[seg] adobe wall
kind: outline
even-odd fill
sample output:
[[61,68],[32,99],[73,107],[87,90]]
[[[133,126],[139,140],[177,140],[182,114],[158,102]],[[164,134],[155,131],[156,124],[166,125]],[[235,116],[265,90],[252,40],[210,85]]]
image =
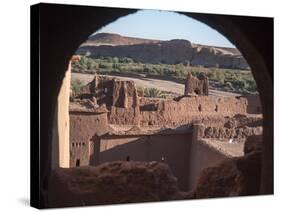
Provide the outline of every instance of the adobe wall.
[[128,125],[139,125],[140,117],[140,112],[138,107],[134,108],[124,108],[116,107],[112,106],[108,115],[108,117],[109,123],[113,124]]
[[[210,121],[205,123],[195,124],[193,126],[193,135],[191,148],[190,163],[190,176],[189,181],[190,189],[193,189],[199,176],[201,171],[206,167],[215,166],[219,163],[226,159],[243,156],[244,154],[245,143],[246,139],[252,136],[256,136],[261,137],[263,132],[262,125],[262,117],[249,117],[241,115],[237,115],[231,118],[225,118],[224,121],[216,125],[219,122],[215,121],[213,124],[210,119]],[[229,144],[230,139],[233,140]],[[231,143],[233,142],[236,144]]]
[[128,156],[131,161],[160,161],[164,158],[164,163],[167,163],[171,169],[173,173],[178,179],[179,186],[181,190],[186,191],[188,190],[188,183],[189,173],[187,167],[189,166],[190,146],[191,148],[192,133],[188,133],[184,134],[179,134],[157,135],[158,134],[150,135],[126,135],[110,136],[101,138],[100,145],[100,154],[95,156],[99,158],[99,164],[106,162],[115,161],[119,160],[124,161],[128,159]]
[[205,168],[216,165],[224,160],[228,158],[228,156],[219,151],[214,148],[211,148],[203,142],[201,140],[202,134],[204,130],[205,129],[202,129],[201,125],[194,125],[193,131],[193,135],[191,147],[191,152],[189,162],[190,160],[190,166],[188,167],[189,173],[189,179],[188,183],[189,187],[189,190],[193,190],[195,188],[197,180],[199,176],[201,171]]
[[93,149],[92,140],[95,135],[101,135],[107,132],[108,123],[107,118],[107,113],[103,113],[99,114],[100,113],[82,112],[70,111],[70,141],[69,139],[70,147],[70,167],[76,166],[77,160],[80,160],[79,166],[89,165],[90,155],[94,150]]
[[216,127],[205,127],[204,132],[203,138],[208,138],[224,140],[225,139],[235,139],[244,140],[248,137],[254,135],[262,135],[262,128],[261,126],[257,127],[252,127],[244,126],[246,127],[236,128]]
[[[247,114],[247,99],[240,97],[227,97],[221,98],[210,96],[197,96],[195,97],[184,97],[178,101],[170,100],[159,100],[155,102],[153,101],[149,104],[143,104],[149,102],[148,100],[144,100],[140,99],[140,113],[133,113],[132,109],[122,108],[118,109],[118,113],[115,112],[110,114],[110,119],[109,123],[114,124],[133,124],[133,120],[137,123],[138,121],[141,126],[154,125],[164,126],[185,124],[194,122],[194,121],[203,119],[207,117],[213,117],[233,116],[236,114]],[[129,114],[134,115],[134,119],[129,120],[127,123],[125,119],[129,118],[121,114]]]
[[103,76],[96,75],[92,81],[82,88],[77,97],[81,99],[95,97],[99,105],[106,104],[107,107],[113,106],[122,108],[126,108],[137,107],[139,104],[138,98],[138,94],[135,83],[132,81],[125,81],[114,78]]
[[201,122],[202,133],[201,138],[224,140],[234,139],[237,141],[245,141],[247,137],[255,135],[262,135],[263,130],[262,127],[262,117],[260,116],[247,116],[239,114],[232,117],[223,118],[221,123],[218,123],[215,119],[213,124],[212,120],[206,121]]

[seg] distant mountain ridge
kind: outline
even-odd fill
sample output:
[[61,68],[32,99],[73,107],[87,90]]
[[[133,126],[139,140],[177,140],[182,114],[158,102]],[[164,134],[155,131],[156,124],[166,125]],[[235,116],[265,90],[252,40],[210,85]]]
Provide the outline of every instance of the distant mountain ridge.
[[249,66],[244,58],[241,54],[238,49],[235,48],[210,46],[198,44],[192,44],[190,41],[182,39],[177,39],[166,41],[140,38],[128,37],[117,34],[109,33],[98,33],[100,34],[95,34],[89,37],[89,39],[80,46],[76,53],[80,55],[90,54],[91,57],[107,56],[116,57],[129,57],[139,62],[146,63],[164,63],[173,64],[182,62],[183,63],[188,63],[193,66],[218,67],[222,68],[245,69],[249,69]]
[[99,33],[91,36],[89,38],[86,42],[85,44],[90,45],[115,45],[113,46],[122,45],[131,45],[142,44],[155,43],[160,42],[160,40],[156,40],[139,38],[132,37],[122,36],[118,34],[112,33]]

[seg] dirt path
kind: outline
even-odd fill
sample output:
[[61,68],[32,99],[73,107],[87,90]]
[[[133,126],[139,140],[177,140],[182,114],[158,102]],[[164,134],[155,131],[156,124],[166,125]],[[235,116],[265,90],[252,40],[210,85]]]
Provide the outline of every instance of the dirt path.
[[[139,79],[139,78],[128,77],[114,76],[106,75],[109,77],[116,78],[124,80],[133,80],[136,84],[136,85],[140,87],[155,88],[164,91],[176,93],[180,95],[184,95],[184,85],[182,84],[170,81],[154,79],[144,78]],[[71,76],[73,80],[78,79],[85,82],[85,83],[89,83],[93,79],[94,75],[90,74],[74,73],[73,72]],[[227,96],[239,96],[239,94],[232,93],[228,92],[219,91],[217,90],[209,89],[209,94],[212,96],[216,96],[220,97]]]

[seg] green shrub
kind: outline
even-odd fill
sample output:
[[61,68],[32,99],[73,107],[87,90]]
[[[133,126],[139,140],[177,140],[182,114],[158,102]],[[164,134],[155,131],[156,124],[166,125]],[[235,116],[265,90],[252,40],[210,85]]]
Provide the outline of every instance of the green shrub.
[[84,71],[92,70],[97,68],[98,66],[98,65],[95,61],[94,59],[84,56],[82,56],[80,60],[77,62],[73,63],[72,67],[77,70]]
[[206,74],[210,81],[210,82],[215,81],[219,83],[220,87],[228,90],[232,90],[236,92],[257,92],[257,87],[254,79],[250,71],[218,68],[218,67],[207,68],[200,66],[190,66],[189,60],[183,63],[173,64],[163,64],[167,61],[160,61],[163,63],[155,64],[147,64],[139,62],[134,62],[133,58],[125,57],[118,58],[120,57],[101,56],[95,59],[85,56],[83,56],[79,62],[73,64],[73,68],[77,71],[85,72],[90,73],[95,73],[97,70],[99,73],[110,74],[110,72],[115,71],[122,73],[137,73],[157,75],[167,78],[167,80],[174,78],[181,79],[186,79],[187,73],[191,73],[194,76],[198,77],[202,73]]
[[99,63],[98,67],[102,69],[111,69],[112,68],[112,64],[110,63]]
[[82,81],[78,79],[74,79],[76,80],[71,81],[71,88],[72,92],[71,95],[71,99],[75,98],[77,95],[85,85],[86,84]]
[[163,94],[163,92],[155,88],[145,88],[144,91],[144,95],[145,97],[158,98],[163,98],[167,97]]
[[233,86],[231,82],[227,82],[224,84],[224,88],[231,90],[234,90]]
[[119,57],[119,62],[122,63],[133,63],[134,62],[132,58],[124,57],[120,58]]

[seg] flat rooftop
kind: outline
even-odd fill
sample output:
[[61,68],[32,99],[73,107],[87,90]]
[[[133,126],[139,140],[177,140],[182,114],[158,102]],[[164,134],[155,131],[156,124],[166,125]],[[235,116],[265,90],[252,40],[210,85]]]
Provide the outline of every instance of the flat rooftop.
[[93,113],[98,114],[105,113],[109,112],[106,107],[105,105],[97,106],[99,105],[93,105],[90,101],[86,101],[84,102],[70,102],[69,107],[69,112],[78,112]]
[[246,142],[234,142],[230,143],[230,142],[225,140],[223,141],[212,139],[201,139],[196,142],[198,142],[203,145],[205,145],[214,150],[230,158],[235,157],[240,157],[244,155],[244,143]]
[[157,127],[154,126],[142,127],[135,125],[111,125],[113,124],[109,125],[109,130],[107,134],[105,135],[117,135],[122,136],[137,135],[160,135],[179,134],[183,134],[192,133],[192,130],[190,126],[188,125],[175,128]]

